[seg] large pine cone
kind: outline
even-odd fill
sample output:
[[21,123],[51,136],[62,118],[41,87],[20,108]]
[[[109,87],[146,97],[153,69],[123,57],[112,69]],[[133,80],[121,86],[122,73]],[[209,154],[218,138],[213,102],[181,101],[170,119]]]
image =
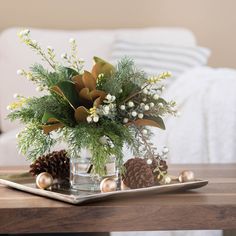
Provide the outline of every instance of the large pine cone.
[[30,165],[30,171],[29,171],[33,176],[37,176],[39,174],[43,172],[46,172],[52,175],[53,178],[61,180],[68,180],[69,182],[70,168],[70,162],[65,150],[60,150],[62,151],[53,151],[53,152],[46,155],[40,156],[35,162]]
[[131,158],[133,159],[129,159],[124,165],[125,169],[124,174],[122,174],[122,179],[124,184],[128,187],[132,189],[148,187],[150,187],[154,185],[154,176],[150,167],[146,162],[146,161],[140,158]]

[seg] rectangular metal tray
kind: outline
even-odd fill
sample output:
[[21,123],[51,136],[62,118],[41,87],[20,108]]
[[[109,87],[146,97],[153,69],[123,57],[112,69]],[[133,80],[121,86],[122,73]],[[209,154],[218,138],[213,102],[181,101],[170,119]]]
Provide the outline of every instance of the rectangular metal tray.
[[120,190],[108,193],[92,192],[74,190],[67,187],[49,190],[44,190],[36,188],[35,179],[27,173],[16,175],[0,176],[0,184],[1,184],[26,192],[37,195],[54,199],[73,204],[84,204],[90,202],[98,201],[103,200],[110,198],[130,197],[139,195],[164,193],[171,192],[184,191],[199,188],[204,186],[208,184],[208,180],[196,180],[191,182],[181,183],[177,182],[173,182],[169,184],[153,186],[153,187],[135,189],[125,190]]

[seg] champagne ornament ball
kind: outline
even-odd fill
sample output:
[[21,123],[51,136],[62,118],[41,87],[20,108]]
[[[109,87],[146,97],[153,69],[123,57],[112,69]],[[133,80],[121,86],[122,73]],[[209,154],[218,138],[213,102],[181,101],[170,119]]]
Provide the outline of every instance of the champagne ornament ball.
[[181,172],[178,178],[179,180],[179,182],[187,182],[194,181],[195,177],[194,176],[194,172],[189,170],[185,170]]
[[52,175],[46,172],[43,172],[39,174],[36,179],[36,186],[41,189],[46,189],[52,186],[53,182],[53,177],[51,176]]
[[102,193],[110,192],[115,191],[116,191],[117,187],[117,183],[116,183],[115,179],[111,178],[106,178],[102,180],[100,184],[100,189]]

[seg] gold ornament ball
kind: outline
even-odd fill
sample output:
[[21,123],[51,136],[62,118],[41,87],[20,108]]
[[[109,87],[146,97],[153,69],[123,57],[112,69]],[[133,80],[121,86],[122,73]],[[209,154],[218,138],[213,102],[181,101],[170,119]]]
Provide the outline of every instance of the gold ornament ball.
[[129,190],[130,188],[124,184],[123,179],[121,182],[121,190]]
[[185,170],[181,172],[178,178],[179,180],[179,182],[187,182],[194,181],[195,177],[194,176],[194,172],[189,170]]
[[36,186],[41,189],[46,189],[52,186],[53,182],[53,178],[50,174],[46,172],[43,172],[39,174],[36,179]]
[[100,185],[100,189],[102,193],[110,192],[115,191],[116,191],[117,187],[117,183],[116,183],[115,179],[111,178],[105,178],[101,181]]

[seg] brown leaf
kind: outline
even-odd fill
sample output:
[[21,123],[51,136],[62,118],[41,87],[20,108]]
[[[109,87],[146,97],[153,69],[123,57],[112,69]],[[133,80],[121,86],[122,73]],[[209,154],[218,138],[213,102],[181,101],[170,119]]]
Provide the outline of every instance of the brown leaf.
[[78,107],[75,111],[74,116],[78,124],[80,122],[85,122],[87,117],[89,114],[88,110],[84,107],[82,106]]
[[92,75],[93,75],[95,79],[97,79],[99,74],[103,74],[107,77],[111,76],[111,75],[114,71],[115,69],[113,65],[100,58],[96,57],[94,57],[95,64],[92,69]]
[[101,104],[102,100],[101,102],[101,97],[97,97],[99,98],[96,98],[93,104],[93,106],[97,107]]
[[107,94],[103,91],[99,90],[94,90],[90,92],[90,94],[93,100],[94,100],[99,97],[101,97],[102,102],[105,98]]
[[49,134],[50,132],[58,129],[63,127],[65,126],[61,123],[57,123],[55,124],[47,125],[43,125],[42,127],[45,134]]
[[138,126],[150,126],[157,127],[162,129],[162,127],[156,122],[152,120],[144,119],[138,119],[136,120],[128,123],[125,125],[133,125],[131,124]]
[[61,89],[57,86],[53,86],[52,88],[51,86],[51,90],[58,94],[58,95],[63,96],[64,96],[64,95]]
[[89,89],[91,91],[96,89],[96,81],[92,74],[90,72],[86,71],[84,71],[84,73],[82,77],[83,82],[84,86],[85,87]]
[[79,93],[79,97],[85,100],[93,101],[91,100],[93,100],[89,90],[88,88],[83,88]]
[[85,86],[83,82],[82,76],[81,75],[77,75],[73,77],[72,76],[72,81],[75,83],[77,92],[79,93],[79,91],[85,87]]

